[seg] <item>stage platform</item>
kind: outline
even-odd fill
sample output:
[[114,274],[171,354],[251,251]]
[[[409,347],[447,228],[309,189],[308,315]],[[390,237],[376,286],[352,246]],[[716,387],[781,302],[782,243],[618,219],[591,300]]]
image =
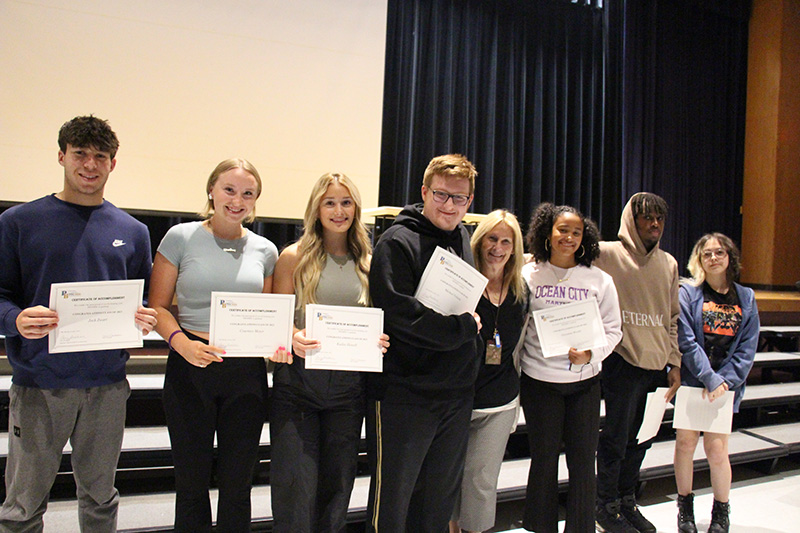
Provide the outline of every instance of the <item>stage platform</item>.
[[762,326],[783,326],[787,325],[794,326],[800,326],[800,291],[783,291],[755,290],[756,300]]

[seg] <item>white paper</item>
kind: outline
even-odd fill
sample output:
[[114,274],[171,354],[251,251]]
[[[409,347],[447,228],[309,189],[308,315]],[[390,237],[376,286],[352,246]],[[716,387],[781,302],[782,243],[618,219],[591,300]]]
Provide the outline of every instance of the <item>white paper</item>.
[[474,313],[481,296],[488,282],[487,278],[474,268],[456,255],[442,248],[437,246],[421,277],[419,285],[414,295],[420,302],[437,312],[444,315],[459,315],[465,313]]
[[724,434],[730,434],[732,427],[734,392],[728,391],[712,402],[702,396],[703,388],[682,386],[677,390],[673,424],[673,428]]
[[662,423],[665,411],[668,404],[665,395],[669,389],[665,387],[659,387],[653,392],[648,393],[642,424],[637,435],[637,442],[641,443],[651,439],[656,436]]
[[607,343],[605,333],[596,298],[592,298],[569,304],[555,306],[532,312],[541,348],[544,358],[559,356],[568,354],[570,347],[579,350],[588,350],[604,347]]
[[142,302],[144,286],[144,279],[126,280],[60,283],[52,284],[50,292],[50,308],[58,313],[58,326],[49,333],[48,348],[50,353],[78,352],[143,347],[142,332],[135,322],[135,314]]
[[373,308],[308,304],[306,308],[306,337],[321,341],[321,349],[306,352],[305,369],[349,370],[354,371],[382,372],[383,353],[378,342],[383,331],[383,309]]
[[225,357],[270,357],[281,345],[290,351],[293,332],[293,323],[295,295],[276,294],[222,292],[211,293],[211,304],[209,344],[225,349]]

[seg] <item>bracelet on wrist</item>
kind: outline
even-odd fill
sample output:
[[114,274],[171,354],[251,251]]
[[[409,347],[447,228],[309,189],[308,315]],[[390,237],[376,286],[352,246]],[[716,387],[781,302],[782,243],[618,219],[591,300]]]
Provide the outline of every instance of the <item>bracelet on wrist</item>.
[[181,329],[177,329],[170,334],[168,340],[168,346],[170,350],[174,350],[171,343],[174,336],[179,333],[183,333]]

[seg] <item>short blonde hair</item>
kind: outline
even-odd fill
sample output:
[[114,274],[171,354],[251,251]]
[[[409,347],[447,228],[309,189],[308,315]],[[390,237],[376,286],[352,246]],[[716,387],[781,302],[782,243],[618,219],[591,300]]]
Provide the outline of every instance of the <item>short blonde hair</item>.
[[729,261],[726,271],[726,279],[729,285],[738,280],[741,269],[740,254],[739,250],[733,240],[721,233],[717,232],[713,232],[704,235],[698,240],[694,246],[689,259],[687,267],[691,275],[690,284],[697,286],[702,285],[705,280],[705,271],[702,265],[702,253],[706,243],[712,239],[716,239],[727,253]]
[[[252,163],[244,159],[238,158],[230,158],[219,163],[209,176],[206,187],[206,194],[209,195],[220,175],[234,168],[240,168],[251,174],[255,178],[257,185],[256,198],[260,197],[262,190],[262,181],[258,172]],[[205,218],[210,218],[213,214],[214,210],[213,199],[207,198],[205,207],[199,214]],[[255,221],[255,205],[252,211],[246,218],[244,222],[249,223]]]
[[489,213],[477,227],[470,241],[476,267],[479,271],[483,271],[483,258],[481,254],[482,240],[499,224],[504,223],[511,229],[514,236],[513,243],[513,254],[504,267],[504,285],[507,281],[510,289],[514,294],[517,302],[522,302],[526,296],[526,284],[521,273],[524,262],[523,238],[520,226],[516,216],[504,209],[499,209]]
[[469,194],[472,195],[475,188],[475,180],[477,172],[473,164],[464,156],[460,154],[448,154],[435,157],[430,161],[424,173],[423,184],[425,187],[430,188],[434,176],[450,177],[469,180]]

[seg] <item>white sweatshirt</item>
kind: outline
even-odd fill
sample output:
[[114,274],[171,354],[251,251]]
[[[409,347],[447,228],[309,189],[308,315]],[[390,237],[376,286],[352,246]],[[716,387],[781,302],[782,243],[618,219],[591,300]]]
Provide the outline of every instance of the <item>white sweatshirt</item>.
[[531,263],[524,265],[522,273],[530,291],[529,306],[531,312],[559,305],[573,303],[593,298],[597,300],[606,338],[606,345],[601,348],[593,349],[590,362],[586,365],[570,365],[568,354],[547,358],[543,357],[537,331],[533,319],[529,320],[523,347],[521,351],[521,370],[530,377],[542,381],[558,383],[576,382],[594,377],[600,372],[602,362],[614,349],[622,337],[620,308],[616,289],[612,277],[595,267],[586,267],[581,265],[568,269],[553,267],[549,262],[539,263]]

